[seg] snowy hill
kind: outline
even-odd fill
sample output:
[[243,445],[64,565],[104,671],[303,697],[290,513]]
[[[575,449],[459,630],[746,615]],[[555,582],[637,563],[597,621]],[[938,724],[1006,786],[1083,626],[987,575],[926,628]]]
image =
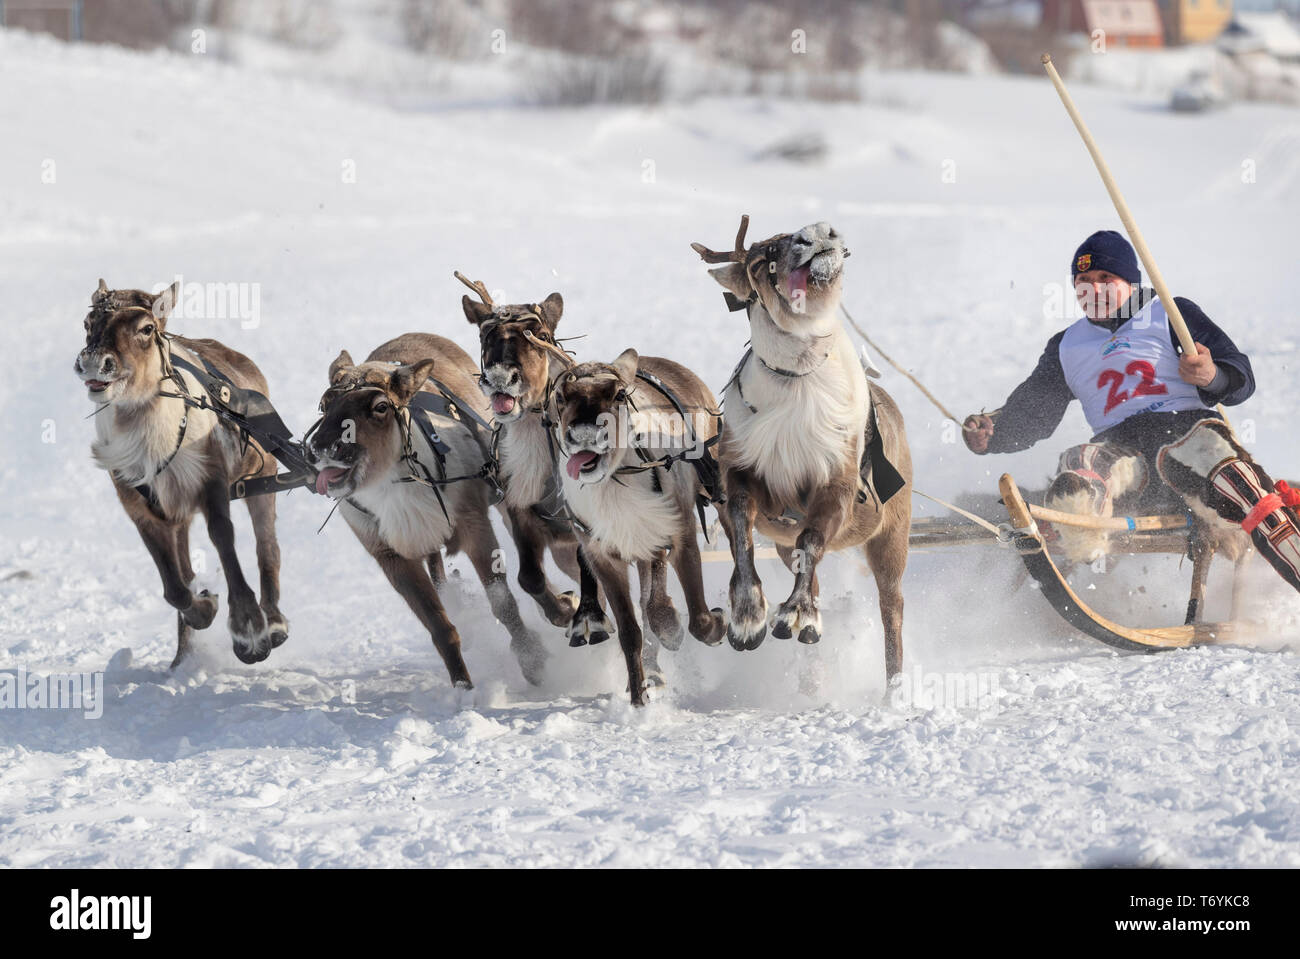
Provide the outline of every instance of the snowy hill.
[[[1019,578],[1014,555],[987,549],[913,555],[905,583],[907,689],[972,676],[984,693],[971,705],[884,702],[883,651],[874,589],[852,557],[829,559],[823,586],[826,639],[815,649],[769,639],[755,654],[689,644],[660,658],[670,684],[643,712],[628,708],[617,644],[571,651],[522,596],[520,605],[553,652],[545,686],[526,687],[468,565],[457,560],[447,602],[478,689],[455,695],[426,635],[340,520],[320,527],[328,505],[300,490],[281,500],[279,526],[290,641],[255,668],[234,660],[222,616],[200,639],[200,661],[173,677],[174,620],[147,554],[90,454],[89,406],[71,371],[94,283],[141,288],[172,280],[260,284],[258,321],[221,320],[181,332],[217,337],[260,363],[282,415],[301,431],[313,418],[329,361],[344,347],[357,356],[404,330],[438,331],[474,351],[453,268],[482,279],[508,302],[564,292],[566,333],[582,357],[610,359],[627,346],[680,360],[720,389],[747,339],[688,243],[726,244],[746,211],[759,237],[827,218],[849,241],[845,304],[872,335],[959,412],[1000,405],[1065,319],[1044,317],[1045,285],[1067,283],[1069,254],[1087,233],[1119,225],[1087,156],[1046,80],[889,73],[873,80],[865,104],[822,104],[723,98],[654,109],[400,111],[198,57],[86,48],[0,31],[0,288],[10,355],[0,386],[0,670],[108,672],[102,719],[46,709],[0,711],[0,863],[7,865],[1064,865],[1069,864],[1300,865],[1300,602],[1259,562],[1251,580],[1264,651],[1226,648],[1123,657],[1074,635]],[[1252,355],[1261,391],[1232,416],[1273,473],[1300,477],[1291,389],[1300,336],[1293,245],[1300,190],[1300,117],[1289,109],[1248,104],[1211,116],[1170,116],[1156,100],[1084,87],[1074,92],[1175,292],[1193,298]],[[1039,486],[1062,448],[1087,436],[1076,408],[1053,441],[1016,456],[978,460],[959,446],[926,400],[891,370],[883,380],[906,414],[919,488],[944,497],[991,490],[1000,471]],[[1189,568],[1165,557],[1129,559],[1079,585],[1116,617],[1146,624],[1179,620]],[[800,134],[825,138],[825,162],[803,165],[760,156],[772,143]],[[197,528],[201,585],[226,592],[215,553]],[[728,566],[705,569],[710,600],[723,603]],[[1226,615],[1226,574],[1211,579],[1210,615]],[[774,562],[761,567],[772,596],[788,588],[788,575]],[[251,563],[251,529],[240,507],[236,537]]]

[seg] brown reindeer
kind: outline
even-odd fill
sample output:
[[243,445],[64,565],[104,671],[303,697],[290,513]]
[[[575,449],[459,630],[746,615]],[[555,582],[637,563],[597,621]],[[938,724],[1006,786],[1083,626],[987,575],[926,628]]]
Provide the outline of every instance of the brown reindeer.
[[261,661],[288,638],[288,622],[278,609],[280,555],[274,528],[276,505],[273,495],[251,496],[246,501],[254,529],[261,593],[260,604],[238,564],[230,515],[230,484],[241,477],[274,475],[277,463],[252,440],[244,448],[236,431],[209,409],[194,408],[185,401],[205,398],[206,391],[194,374],[176,365],[177,360],[202,369],[205,362],[239,387],[267,393],[266,380],[252,361],[214,340],[165,335],[167,320],[180,296],[179,283],[160,295],[134,290],[109,290],[102,278],[85,321],[86,344],[73,363],[96,410],[96,438],[91,447],[95,462],[110,473],[121,504],[137,528],[161,575],[166,601],[178,611],[178,648],[171,667],[176,667],[189,652],[193,629],[205,629],[217,614],[218,598],[205,590],[194,595],[188,531],[195,513],[202,513],[226,577],[230,606],[228,622],[235,655],[246,664]]
[[496,305],[482,282],[472,282],[457,274],[481,298],[479,303],[465,295],[461,302],[468,321],[479,329],[482,373],[478,386],[488,399],[497,430],[496,453],[510,530],[519,558],[518,584],[534,598],[551,624],[567,628],[571,646],[601,643],[614,631],[594,599],[595,615],[583,615],[576,630],[573,622],[580,602],[572,591],[557,594],[545,575],[543,561],[547,548],[559,567],[591,594],[596,583],[578,555],[577,540],[563,509],[555,451],[547,431],[544,408],[554,377],[573,364],[556,345],[554,334],[563,312],[563,299],[557,291],[535,304]]
[[753,528],[772,538],[787,566],[795,573],[794,589],[771,619],[772,634],[778,638],[817,643],[822,634],[816,571],[825,551],[862,546],[877,583],[884,630],[887,679],[901,672],[902,579],[907,557],[910,522],[911,461],[901,414],[888,393],[867,381],[861,361],[836,314],[841,296],[842,263],[848,253],[838,232],[822,222],[745,247],[748,217],[743,218],[733,251],[719,254],[695,243],[692,247],[708,262],[726,264],[709,272],[728,291],[730,307],[747,310],[752,348],[741,361],[724,394],[726,417],[720,445],[728,512],[735,536],[729,536],[735,565],[730,587],[731,617],[729,640],[735,649],[757,649],[768,631],[767,605],[753,559]]
[[628,564],[637,564],[645,623],[667,649],[679,648],[683,630],[666,587],[666,564],[671,562],[686,596],[690,634],[710,646],[721,642],[727,625],[722,609],[709,609],[704,595],[695,510],[703,485],[690,460],[706,452],[704,445],[717,433],[716,400],[700,379],[679,364],[627,350],[612,363],[581,363],[559,376],[553,388],[554,431],[564,464],[562,487],[566,508],[581,539],[582,552],[608,598],[626,662],[632,704],[645,704],[646,673],[642,659],[643,637],[631,599]]
[[492,612],[511,636],[511,648],[528,683],[540,683],[546,654],[537,637],[524,625],[500,563],[498,543],[490,521],[490,488],[480,477],[489,453],[466,424],[466,412],[425,407],[435,436],[414,422],[410,407],[418,394],[439,395],[428,377],[435,374],[453,396],[483,417],[488,411],[476,388],[477,369],[471,359],[450,340],[432,334],[407,333],[380,346],[360,365],[344,350],[329,367],[329,388],[321,400],[322,419],[310,434],[307,451],[319,471],[316,491],[341,501],[344,519],[430,634],[455,686],[471,688],[472,682],[461,652],[460,635],[445,613],[434,582],[441,579],[441,549],[466,552],[487,593]]

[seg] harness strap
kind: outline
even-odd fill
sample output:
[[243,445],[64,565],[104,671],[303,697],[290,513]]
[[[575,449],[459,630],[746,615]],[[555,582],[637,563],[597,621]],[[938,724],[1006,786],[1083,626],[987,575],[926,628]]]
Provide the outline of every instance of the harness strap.
[[[161,519],[166,519],[152,484],[169,466],[181,449],[187,431],[188,419],[188,410],[182,414],[178,432],[176,445],[173,450],[155,471],[151,482],[137,484],[134,488],[145,500],[148,507],[155,516]],[[159,393],[160,396],[170,396],[174,394]]]

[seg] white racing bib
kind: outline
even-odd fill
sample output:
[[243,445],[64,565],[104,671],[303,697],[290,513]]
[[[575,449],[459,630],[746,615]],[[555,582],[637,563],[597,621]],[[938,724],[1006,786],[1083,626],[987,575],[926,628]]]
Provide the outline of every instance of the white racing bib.
[[1138,413],[1154,411],[1169,412],[1207,408],[1195,387],[1183,381],[1178,374],[1179,357],[1171,341],[1167,314],[1159,299],[1153,297],[1146,307],[1118,328],[1114,333],[1083,318],[1068,328],[1060,343],[1059,356],[1068,386],[1081,403],[1089,424],[1095,435]]

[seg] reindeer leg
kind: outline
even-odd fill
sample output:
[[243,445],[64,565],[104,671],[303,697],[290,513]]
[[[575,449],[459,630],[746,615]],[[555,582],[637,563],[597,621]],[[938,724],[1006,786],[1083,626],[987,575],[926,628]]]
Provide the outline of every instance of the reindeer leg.
[[[639,602],[643,635],[642,662],[648,686],[664,686],[665,681],[658,664],[658,651],[664,644],[651,625],[652,616],[657,616],[662,621],[665,615],[661,607],[662,600],[656,580],[662,583],[666,578],[665,571],[666,563],[660,556],[652,560],[640,560],[636,562],[639,588]],[[644,635],[646,629],[650,629],[655,641]],[[675,610],[671,610],[671,600],[669,600],[671,614],[676,621]],[[651,612],[657,608],[657,613]],[[677,629],[680,634],[680,624]]]
[[1207,531],[1202,535],[1194,526],[1189,545],[1189,551],[1193,560],[1192,582],[1185,620],[1185,624],[1193,624],[1201,621],[1205,599],[1206,581],[1215,550]]
[[[174,524],[175,555],[180,574],[187,587],[192,591],[194,576],[189,548],[189,520],[184,520]],[[177,651],[169,669],[174,669],[191,654],[194,628],[186,619],[183,612],[177,611]],[[212,615],[215,616],[216,602],[212,599]]]
[[280,554],[275,528],[276,502],[274,493],[249,497],[245,500],[252,522],[255,538],[260,581],[260,606],[265,616],[267,625],[267,637],[273,649],[280,646],[288,639],[289,623],[279,609],[280,588],[279,584]]
[[178,650],[170,668],[175,668],[189,651],[190,629],[206,629],[215,617],[219,600],[205,591],[197,596],[193,593],[184,572],[188,567],[188,554],[183,568],[177,554],[178,524],[160,520],[150,514],[130,512],[131,517],[159,573],[163,585],[165,601],[178,611]]
[[[555,541],[549,542],[549,548],[552,556],[559,568],[572,580],[576,583],[584,584],[582,566],[585,561],[581,557],[579,545],[576,540],[572,543],[561,544]],[[595,580],[588,569],[587,574],[589,581],[590,587],[596,590],[596,601],[603,609],[604,599]],[[565,592],[562,596],[570,594]]]
[[461,649],[461,640],[455,627],[448,618],[431,580],[420,561],[407,559],[386,547],[379,547],[374,556],[390,583],[429,632],[435,647],[442,658],[454,686],[467,689],[473,686]]
[[826,543],[832,540],[847,518],[856,489],[841,479],[817,491],[809,503],[805,527],[799,534],[790,562],[795,574],[795,584],[789,598],[781,604],[773,618],[772,631],[776,638],[787,639],[795,635],[802,644],[818,643],[821,637],[821,621],[815,585],[816,567],[824,556]]
[[669,557],[685,595],[691,635],[708,646],[717,645],[722,641],[727,625],[725,613],[721,608],[708,608],[702,580],[702,568],[699,548],[692,523],[687,531],[683,532]]
[[228,619],[234,653],[242,662],[250,664],[264,660],[270,654],[271,646],[266,630],[266,619],[249,584],[242,573],[235,548],[234,531],[229,509],[230,502],[228,488],[221,479],[205,483],[202,505],[209,536],[221,560],[227,584],[230,604]]
[[[788,570],[798,576],[803,560],[803,553],[796,547],[783,546],[778,544],[776,548],[778,555]],[[819,582],[815,568],[811,574],[810,593],[814,610],[818,608]],[[800,641],[807,643],[816,643],[820,637],[820,620],[818,612],[818,628],[815,634],[802,627],[800,631]],[[793,634],[782,621],[776,621],[773,630],[773,636],[780,639],[791,639]]]
[[754,562],[753,543],[753,525],[757,512],[757,506],[746,479],[740,471],[730,469],[726,475],[727,510],[730,521],[729,540],[735,566],[730,581],[730,595],[731,615],[727,638],[735,650],[755,650],[767,636],[767,605]]
[[430,577],[436,589],[440,589],[445,585],[447,581],[443,558],[441,550],[430,554],[426,558],[426,563]]
[[494,616],[504,626],[511,638],[510,647],[527,682],[534,687],[542,682],[547,654],[539,638],[523,622],[514,597],[509,587],[503,564],[496,563],[500,554],[498,542],[484,511],[481,526],[476,515],[472,521],[460,520],[457,540],[462,542],[488,597]]
[[661,550],[642,568],[642,564],[638,564],[638,571],[641,578],[642,606],[645,616],[645,622],[653,634],[667,650],[674,651],[680,648],[683,636],[683,631],[679,616],[667,587],[667,571],[669,563],[669,550]]
[[546,578],[543,564],[545,541],[537,522],[526,510],[512,509],[508,511],[510,528],[520,563],[517,580],[521,588],[537,602],[549,622],[554,626],[567,627],[571,622],[578,605],[578,600],[571,591],[557,595]]
[[[901,672],[903,659],[902,637],[903,599],[901,583],[908,556],[909,523],[897,516],[892,519],[886,518],[885,523],[892,523],[890,530],[871,539],[865,544],[864,552],[877,584],[885,644],[886,682],[890,682]],[[910,515],[910,496],[904,504],[906,511],[901,513],[902,518]],[[895,506],[892,500],[886,507]]]
[[578,570],[580,586],[580,596],[579,607],[567,631],[570,647],[598,644],[607,640],[616,630],[606,617],[602,608],[600,585],[593,571],[585,550],[578,544],[575,560]]
[[587,559],[607,596],[617,625],[620,644],[625,657],[631,701],[634,706],[644,706],[646,702],[645,694],[646,680],[642,659],[643,638],[631,597],[629,577],[627,564],[620,560],[614,560],[602,555],[587,555]]

